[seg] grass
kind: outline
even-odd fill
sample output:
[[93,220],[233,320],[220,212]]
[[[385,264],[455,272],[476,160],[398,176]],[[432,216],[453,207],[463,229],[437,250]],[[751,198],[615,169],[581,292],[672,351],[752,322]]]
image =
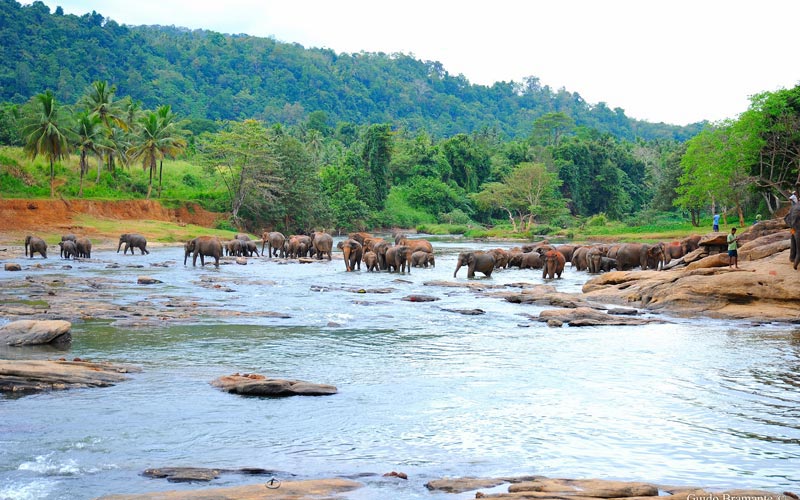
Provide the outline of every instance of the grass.
[[[210,235],[217,236],[224,240],[229,240],[234,238],[238,232],[218,229],[211,229],[204,227],[190,224],[180,225],[171,222],[148,220],[127,220],[121,221],[117,220],[96,218],[85,214],[76,217],[76,222],[83,227],[90,227],[103,235],[109,235],[116,239],[121,233],[137,233],[147,235],[148,240],[157,241],[163,243],[177,243],[186,241],[201,235]],[[253,240],[261,236],[250,235]],[[60,234],[56,240],[60,241]]]

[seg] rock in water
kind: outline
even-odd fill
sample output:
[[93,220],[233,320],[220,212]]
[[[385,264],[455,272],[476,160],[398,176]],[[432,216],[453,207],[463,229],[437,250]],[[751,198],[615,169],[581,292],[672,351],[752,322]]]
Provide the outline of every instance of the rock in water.
[[337,394],[337,389],[334,385],[316,384],[303,381],[268,378],[262,375],[254,374],[237,374],[221,377],[211,382],[212,385],[228,392],[244,395],[275,397],[282,397],[298,395],[315,396]]
[[72,340],[70,332],[71,326],[71,322],[60,320],[19,320],[7,324],[0,328],[0,342],[7,345],[13,346],[38,345],[52,343],[66,343]]

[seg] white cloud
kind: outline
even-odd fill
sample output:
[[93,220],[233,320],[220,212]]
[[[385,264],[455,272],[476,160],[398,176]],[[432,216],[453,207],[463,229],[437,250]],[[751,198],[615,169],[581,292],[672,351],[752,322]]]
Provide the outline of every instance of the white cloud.
[[643,0],[483,1],[407,0],[398,4],[363,0],[316,1],[234,0],[221,1],[153,0],[45,0],[52,10],[59,4],[68,13],[82,14],[93,10],[124,25],[159,24],[272,37],[310,47],[326,47],[339,52],[409,52],[419,59],[440,61],[451,74],[463,74],[473,83],[488,84],[534,76],[555,89],[563,87],[592,103],[603,101],[611,108],[621,107],[629,116],[650,121],[683,124],[708,119],[713,121],[734,117],[747,109],[750,95],[800,84],[800,77],[795,60],[796,19],[800,18],[800,3],[789,0],[764,0],[757,2],[710,0]]

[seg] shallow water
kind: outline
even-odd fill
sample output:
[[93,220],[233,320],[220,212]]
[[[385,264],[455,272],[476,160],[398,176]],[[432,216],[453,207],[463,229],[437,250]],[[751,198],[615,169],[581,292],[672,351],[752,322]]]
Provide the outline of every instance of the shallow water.
[[[92,262],[76,262],[66,271],[52,257],[44,270],[26,269],[24,274],[110,276],[124,284],[102,298],[120,304],[164,301],[166,296],[191,296],[225,305],[226,309],[288,313],[291,318],[197,318],[197,324],[132,328],[97,322],[73,324],[73,345],[66,353],[40,348],[0,349],[0,357],[36,358],[75,357],[137,364],[143,372],[112,388],[53,392],[0,401],[0,499],[79,499],[111,494],[209,487],[144,478],[140,473],[150,467],[185,466],[224,468],[262,467],[276,472],[263,478],[226,473],[210,484],[220,486],[317,477],[376,475],[357,478],[367,485],[349,498],[474,498],[474,493],[459,495],[429,493],[423,486],[426,481],[444,477],[540,474],[561,477],[593,477],[724,488],[739,487],[800,490],[800,335],[796,327],[711,320],[670,318],[670,323],[631,327],[549,328],[526,317],[543,309],[480,296],[468,290],[424,285],[428,280],[452,280],[457,250],[511,245],[506,243],[436,242],[438,267],[405,274],[345,272],[343,261],[303,264],[251,259],[247,266],[183,267],[181,248],[160,248],[143,257],[96,251]],[[208,385],[215,377],[247,372],[337,385],[339,394],[327,397],[249,398],[224,393]],[[506,270],[476,281],[486,283],[542,282],[540,271]],[[555,284],[559,291],[578,292],[588,275],[568,268]],[[165,282],[154,287],[136,286],[136,277],[146,273]],[[399,300],[412,293],[437,296],[439,301],[422,303]],[[205,276],[229,285],[213,291],[196,285]],[[443,309],[485,309],[485,315],[467,316]],[[409,481],[379,476],[393,470],[408,473]],[[391,287],[390,293],[354,293],[341,288],[372,290]],[[466,269],[461,270],[456,281],[466,282]],[[118,269],[106,268],[113,261],[124,265]],[[125,266],[141,262],[144,270]],[[170,267],[149,267],[167,261]]]

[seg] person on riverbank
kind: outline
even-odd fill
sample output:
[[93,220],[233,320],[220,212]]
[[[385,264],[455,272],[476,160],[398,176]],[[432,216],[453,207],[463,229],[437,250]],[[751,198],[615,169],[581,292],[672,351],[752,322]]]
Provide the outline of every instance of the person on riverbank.
[[719,230],[719,224],[720,214],[716,213],[718,214],[714,214],[713,219],[713,224],[712,228],[714,232],[718,232]]
[[739,238],[736,235],[736,227],[731,227],[731,233],[727,237],[728,248],[729,264],[729,268],[739,269],[738,262],[738,242]]

